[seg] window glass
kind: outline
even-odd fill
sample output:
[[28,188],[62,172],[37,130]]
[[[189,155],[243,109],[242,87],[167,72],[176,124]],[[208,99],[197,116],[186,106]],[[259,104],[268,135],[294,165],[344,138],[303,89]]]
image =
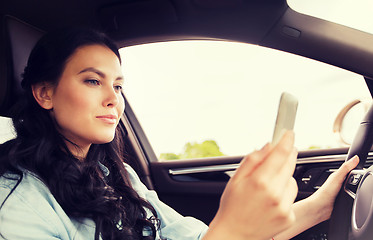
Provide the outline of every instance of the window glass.
[[341,143],[333,132],[333,123],[339,112],[346,104],[357,99],[369,99],[370,95],[362,76],[319,62],[284,52],[248,44],[216,41],[179,41],[173,42],[157,43],[121,48],[125,78],[124,92],[159,159],[193,158],[225,155],[229,156],[242,155],[259,148],[271,140],[280,96],[283,91],[291,93],[299,99],[298,111],[295,124],[296,142],[298,149],[328,148],[341,147]]
[[12,124],[12,122],[10,118],[0,117],[0,143],[3,143],[9,140],[14,138],[15,136],[14,130]]
[[370,33],[373,33],[373,23],[372,19],[373,11],[373,0],[311,0],[313,1],[305,0],[287,0],[289,6],[293,9],[299,12],[309,15],[324,19],[341,24]]

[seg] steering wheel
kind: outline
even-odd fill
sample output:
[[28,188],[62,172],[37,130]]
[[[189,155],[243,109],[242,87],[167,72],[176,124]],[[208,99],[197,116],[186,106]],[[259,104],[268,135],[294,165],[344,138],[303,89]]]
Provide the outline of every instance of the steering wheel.
[[373,239],[373,165],[367,169],[364,168],[365,163],[373,142],[373,105],[372,105],[361,123],[349,150],[345,161],[347,161],[357,154],[360,159],[358,166],[348,175],[335,201],[329,227],[329,240],[369,240]]

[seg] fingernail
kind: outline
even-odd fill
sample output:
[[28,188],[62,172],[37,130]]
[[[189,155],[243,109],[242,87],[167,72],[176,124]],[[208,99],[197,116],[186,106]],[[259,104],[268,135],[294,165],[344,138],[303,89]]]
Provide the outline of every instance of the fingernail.
[[293,138],[295,134],[294,135],[294,131],[290,130],[287,131],[287,132],[289,135],[290,136]]
[[267,143],[258,151],[262,151],[266,149],[267,148],[268,148],[269,143]]
[[355,155],[351,160],[355,162],[359,160],[359,159],[358,155]]
[[290,130],[287,130],[284,135],[285,140],[292,143],[294,140],[294,132]]
[[267,152],[270,147],[270,143],[268,143],[264,145],[259,151],[259,152],[263,153]]

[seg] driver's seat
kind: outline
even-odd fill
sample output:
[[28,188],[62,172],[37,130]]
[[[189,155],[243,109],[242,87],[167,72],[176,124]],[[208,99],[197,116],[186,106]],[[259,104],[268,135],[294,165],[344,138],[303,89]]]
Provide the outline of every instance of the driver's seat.
[[5,16],[2,20],[4,21],[2,25],[4,28],[2,38],[0,42],[2,51],[0,51],[1,55],[0,68],[0,116],[9,116],[10,112],[10,109],[17,100],[22,90],[21,85],[22,74],[26,65],[30,52],[38,40],[43,35],[43,31],[19,20],[11,16]]

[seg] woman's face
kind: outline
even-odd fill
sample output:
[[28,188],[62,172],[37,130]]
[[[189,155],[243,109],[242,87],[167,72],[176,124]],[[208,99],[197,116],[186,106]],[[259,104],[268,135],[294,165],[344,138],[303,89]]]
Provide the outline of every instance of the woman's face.
[[100,45],[89,45],[78,48],[69,59],[66,65],[58,84],[53,90],[51,98],[52,107],[51,113],[58,126],[60,133],[69,140],[76,144],[86,153],[92,143],[98,144],[105,143],[112,141],[114,137],[116,127],[124,110],[124,100],[121,91],[123,83],[123,77],[119,60],[117,56],[107,47]]

